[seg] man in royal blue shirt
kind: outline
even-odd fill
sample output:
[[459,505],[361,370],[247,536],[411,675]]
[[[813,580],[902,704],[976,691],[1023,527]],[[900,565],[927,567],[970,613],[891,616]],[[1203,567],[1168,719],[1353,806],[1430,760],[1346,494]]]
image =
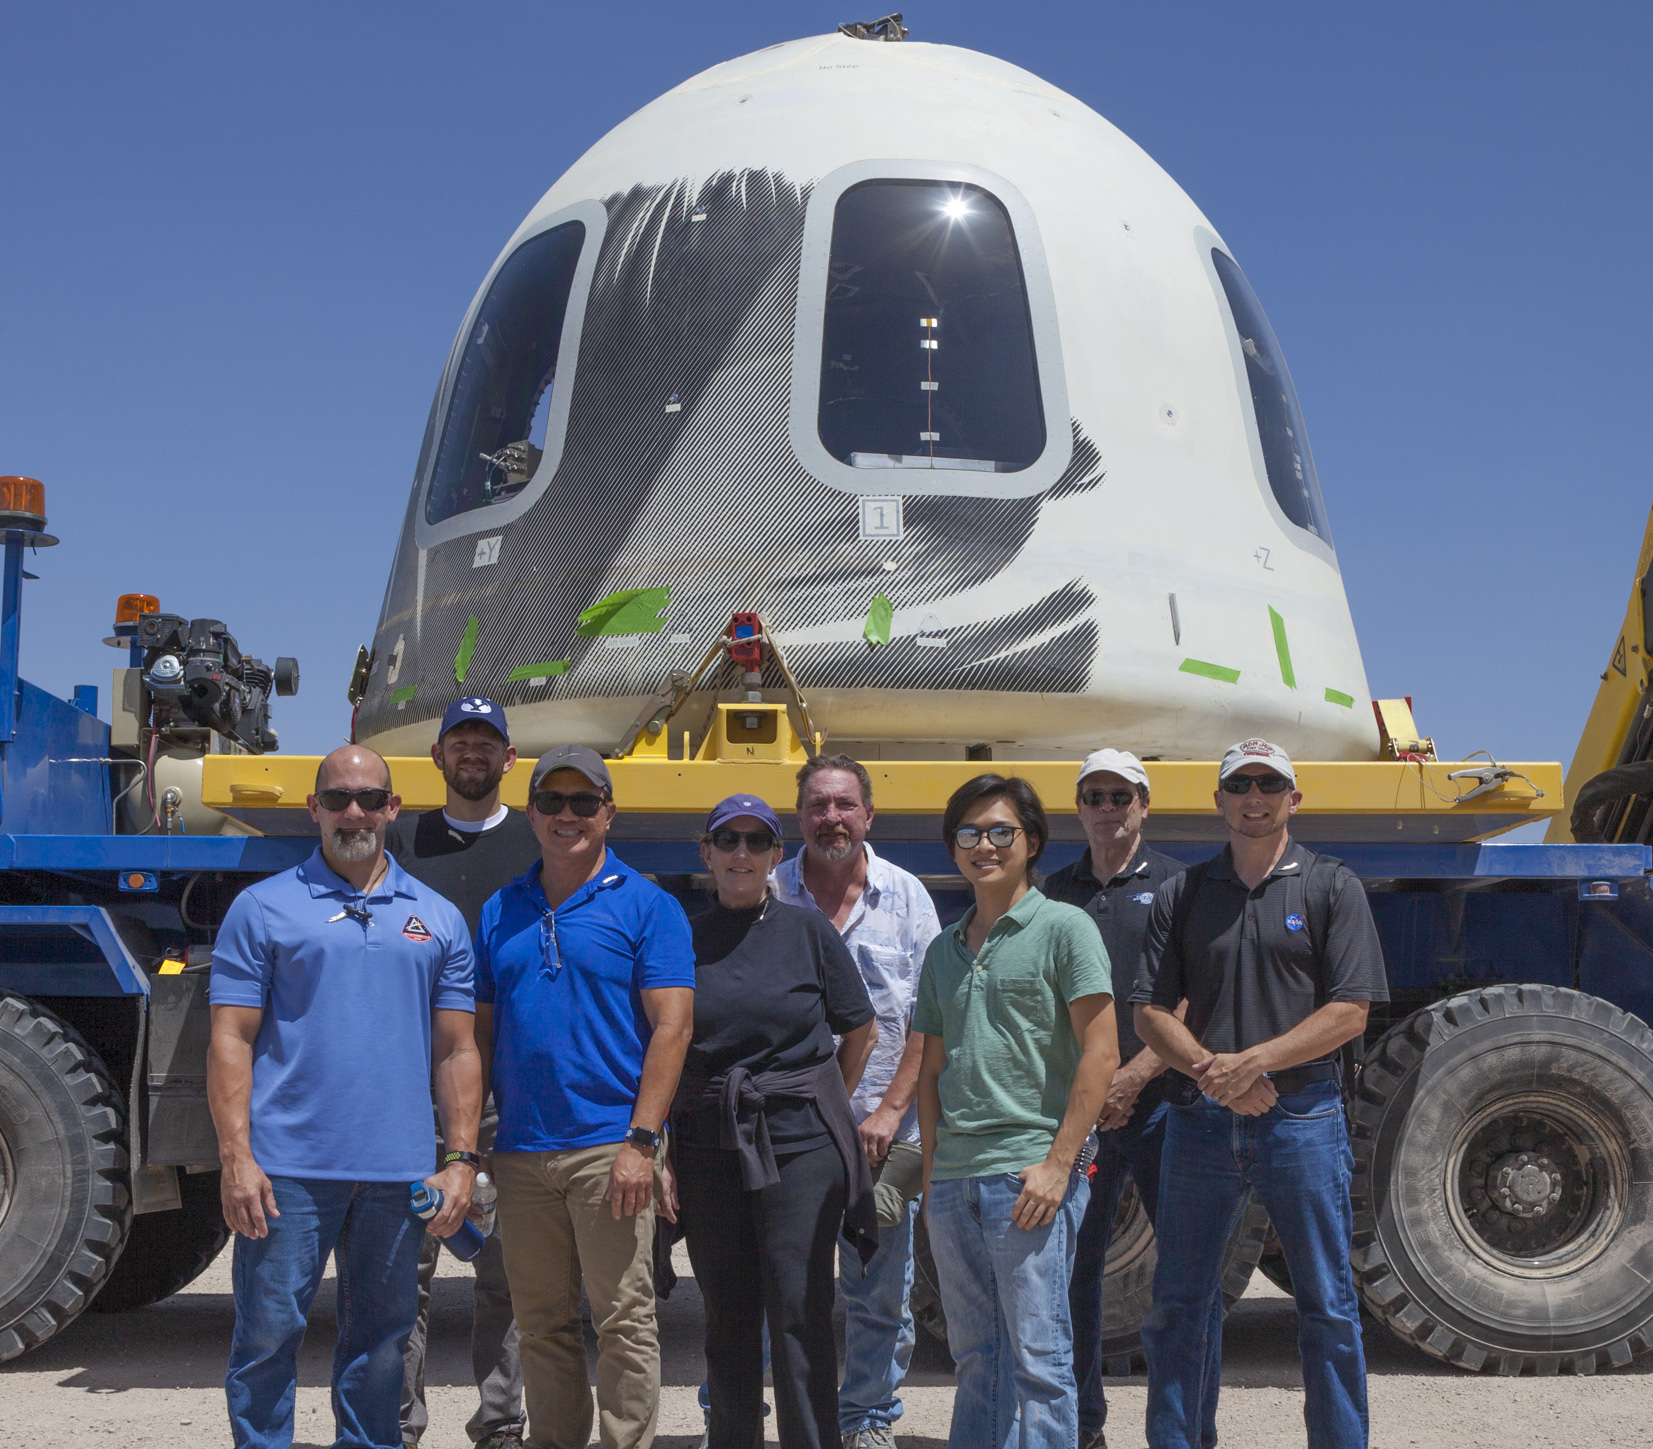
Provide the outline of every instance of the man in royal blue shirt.
[[[457,1229],[471,1198],[482,1074],[473,1034],[473,962],[463,918],[449,902],[412,879],[383,853],[384,832],[399,808],[385,760],[370,750],[349,745],[323,759],[308,804],[322,841],[307,862],[244,889],[227,912],[213,948],[208,1097],[219,1140],[224,1217],[235,1232],[235,1325],[225,1386],[236,1449],[286,1449],[292,1438],[297,1353],[328,1258],[337,1252],[340,1333],[332,1377],[338,1443],[398,1449],[403,1350],[417,1313],[417,1267],[423,1230],[409,1212],[408,1185],[423,1180],[440,1188],[446,1200],[427,1230],[444,1237]],[[432,1086],[452,1158],[429,1176]]]
[[611,777],[601,757],[583,746],[560,746],[539,758],[531,775],[528,816],[541,850],[541,862],[487,901],[477,934],[477,1032],[500,1120],[492,1156],[507,1273],[517,1322],[530,1445],[535,1449],[586,1449],[594,1417],[580,1313],[582,1278],[598,1338],[597,1411],[602,1449],[649,1449],[659,1408],[659,1353],[652,1271],[653,1226],[661,1125],[669,1108],[692,1032],[694,958],[689,924],[678,902],[607,852],[606,835],[615,814]]

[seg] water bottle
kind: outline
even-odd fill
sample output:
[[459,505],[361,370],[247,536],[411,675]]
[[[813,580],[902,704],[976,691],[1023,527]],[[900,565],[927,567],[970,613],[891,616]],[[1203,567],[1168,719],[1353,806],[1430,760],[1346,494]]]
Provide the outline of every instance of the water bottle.
[[[442,1240],[455,1255],[465,1261],[475,1260],[484,1247],[484,1237],[478,1228],[467,1220],[462,1220],[458,1229]],[[441,1210],[445,1195],[440,1190],[421,1181],[410,1184],[409,1193],[410,1210],[415,1217],[427,1222]]]
[[496,1221],[498,1191],[487,1172],[480,1172],[476,1175],[473,1193],[473,1202],[481,1211],[484,1217],[479,1230],[485,1238],[494,1232]]

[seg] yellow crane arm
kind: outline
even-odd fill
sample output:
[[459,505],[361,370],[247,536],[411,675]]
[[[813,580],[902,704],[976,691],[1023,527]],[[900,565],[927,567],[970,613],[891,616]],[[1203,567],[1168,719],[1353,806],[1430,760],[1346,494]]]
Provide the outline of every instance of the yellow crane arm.
[[[1653,664],[1653,514],[1650,510],[1623,622],[1614,642],[1599,688],[1565,778],[1565,800],[1578,803],[1582,789],[1606,770],[1644,760],[1653,752],[1653,731],[1640,727],[1650,723],[1642,708]],[[1629,808],[1637,803],[1633,798],[1621,797],[1622,803],[1605,810],[1601,816],[1608,839],[1623,839]],[[1570,842],[1576,839],[1567,813],[1553,816],[1545,836],[1548,842]]]

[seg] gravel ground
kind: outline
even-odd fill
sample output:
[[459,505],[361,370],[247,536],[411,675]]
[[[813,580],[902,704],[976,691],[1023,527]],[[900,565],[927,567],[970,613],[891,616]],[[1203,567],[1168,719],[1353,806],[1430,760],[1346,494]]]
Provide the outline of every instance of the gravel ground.
[[[228,1444],[221,1381],[233,1313],[227,1251],[194,1285],[165,1303],[127,1315],[85,1315],[41,1349],[0,1367],[0,1443],[8,1449],[81,1449],[104,1442],[200,1449]],[[1653,1357],[1618,1373],[1591,1378],[1502,1379],[1472,1376],[1437,1365],[1369,1322],[1367,1335],[1374,1445],[1466,1449],[1489,1445],[1646,1446],[1653,1432]],[[1259,1275],[1228,1321],[1219,1427],[1224,1444],[1254,1449],[1304,1444],[1301,1379],[1295,1352],[1295,1318],[1290,1301]],[[432,1424],[423,1443],[430,1449],[465,1449],[464,1423],[475,1403],[468,1376],[469,1268],[444,1255],[436,1290],[428,1380]],[[659,1441],[663,1449],[695,1449],[701,1427],[694,1392],[702,1374],[700,1301],[685,1259],[679,1288],[660,1311],[665,1359]],[[320,1449],[333,1439],[326,1378],[336,1331],[332,1277],[317,1298],[300,1364],[296,1447]],[[944,1449],[953,1393],[947,1367],[923,1352],[903,1394],[907,1407],[897,1435],[904,1449]],[[1110,1444],[1118,1449],[1141,1445],[1145,1390],[1142,1378],[1110,1381]]]

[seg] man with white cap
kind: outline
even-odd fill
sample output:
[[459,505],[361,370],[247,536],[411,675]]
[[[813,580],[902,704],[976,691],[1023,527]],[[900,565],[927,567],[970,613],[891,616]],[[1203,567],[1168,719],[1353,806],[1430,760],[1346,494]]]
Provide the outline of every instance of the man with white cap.
[[[1098,1123],[1100,1145],[1092,1172],[1091,1194],[1079,1232],[1069,1292],[1079,1410],[1079,1449],[1105,1449],[1101,1298],[1105,1261],[1119,1202],[1129,1175],[1151,1220],[1157,1211],[1160,1160],[1167,1109],[1161,1084],[1166,1064],[1137,1037],[1129,1010],[1117,1013],[1120,1066],[1113,1076]],[[1184,868],[1180,862],[1147,846],[1142,834],[1150,806],[1149,776],[1139,758],[1125,750],[1101,749],[1088,756],[1081,766],[1077,787],[1077,813],[1088,843],[1081,859],[1049,876],[1041,889],[1048,898],[1080,907],[1095,921],[1123,989],[1133,980],[1155,891]]]
[[1230,837],[1223,853],[1169,881],[1156,893],[1132,1001],[1141,1038],[1174,1069],[1161,1175],[1153,1305],[1142,1326],[1148,1369],[1147,1439],[1151,1449],[1203,1449],[1216,1443],[1215,1393],[1208,1391],[1210,1337],[1221,1334],[1219,1284],[1225,1245],[1248,1187],[1256,1193],[1278,1234],[1297,1302],[1308,1442],[1317,1449],[1362,1449],[1368,1442],[1366,1379],[1359,1309],[1350,1272],[1352,1160],[1341,1101],[1339,1048],[1363,1034],[1371,1002],[1388,1000],[1381,947],[1361,882],[1343,864],[1292,841],[1288,824],[1302,800],[1290,757],[1268,740],[1249,739],[1226,751],[1215,798]]

